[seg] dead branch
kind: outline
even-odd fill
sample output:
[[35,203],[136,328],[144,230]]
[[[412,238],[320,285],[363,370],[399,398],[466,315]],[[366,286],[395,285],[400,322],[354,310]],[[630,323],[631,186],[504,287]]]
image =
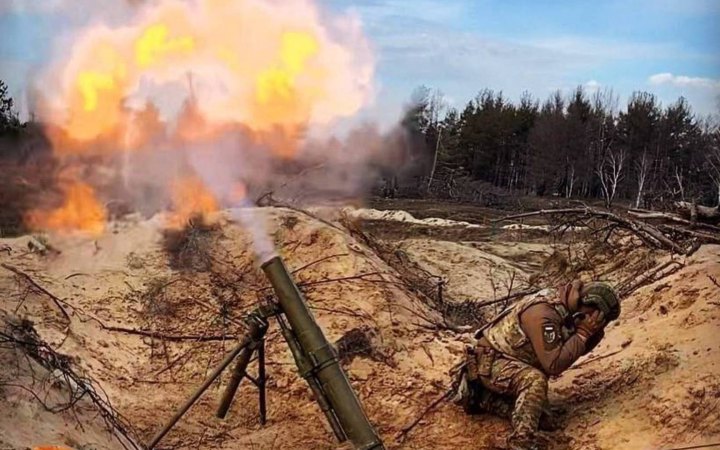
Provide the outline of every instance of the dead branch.
[[666,232],[671,233],[676,233],[686,235],[697,239],[702,242],[707,243],[720,244],[720,234],[715,235],[700,231],[696,231],[669,225],[660,225],[659,228]]
[[680,201],[675,203],[674,206],[682,213],[689,216],[691,221],[703,221],[717,223],[720,219],[720,207],[709,207],[685,201]]
[[39,364],[52,374],[59,373],[58,379],[64,379],[71,391],[71,396],[66,404],[50,407],[40,400],[36,393],[31,392],[49,412],[57,412],[72,409],[80,399],[87,397],[96,408],[107,426],[124,448],[138,450],[142,448],[137,442],[136,434],[128,420],[112,407],[107,396],[100,388],[98,383],[87,376],[78,374],[73,367],[72,358],[58,353],[38,335],[31,322],[12,318],[5,318],[6,331],[0,331],[0,336],[3,342],[7,342],[20,348],[24,354]]
[[661,279],[673,274],[682,268],[685,265],[676,260],[670,260],[650,270],[643,273],[638,276],[634,276],[625,280],[616,286],[617,291],[622,298],[627,296],[641,287],[651,284]]
[[516,292],[502,297],[491,300],[485,300],[487,301],[480,300],[472,301],[479,307],[484,307],[494,305],[500,303],[508,302],[511,300],[529,295],[535,294],[541,290],[541,288],[532,288]]
[[317,260],[311,262],[292,271],[293,275],[306,269],[314,265],[318,264],[327,260],[342,257],[349,256],[349,254],[347,253],[342,253],[340,254],[336,254],[327,256]]
[[571,208],[548,210],[541,210],[521,214],[506,216],[492,221],[499,222],[534,216],[559,215],[580,215],[589,218],[600,218],[616,224],[621,228],[628,230],[634,234],[651,247],[659,248],[671,251],[680,254],[685,254],[688,250],[684,249],[674,241],[653,225],[640,221],[622,217],[616,214],[606,211],[595,209],[587,206],[580,208]]
[[237,337],[233,335],[218,336],[214,335],[178,335],[168,334],[152,331],[120,327],[112,326],[108,326],[101,323],[101,327],[106,330],[110,331],[161,339],[174,342],[191,341],[201,342],[235,340]]
[[569,368],[568,370],[574,370],[584,366],[591,363],[613,356],[623,351],[625,349],[621,347],[621,349],[604,354],[594,358],[589,358]]
[[346,233],[343,229],[337,225],[330,222],[306,210],[278,200],[273,197],[273,192],[271,191],[259,197],[255,203],[259,206],[271,206],[285,208],[297,212],[320,222],[334,229]]
[[569,214],[574,213],[585,213],[591,209],[587,208],[565,208],[563,209],[551,209],[547,210],[543,209],[524,213],[505,216],[500,218],[491,220],[491,223],[497,223],[529,217],[549,215]]
[[56,296],[40,285],[31,277],[26,273],[15,267],[2,262],[1,266],[6,269],[14,273],[15,275],[24,280],[38,291],[42,293],[51,299],[59,309],[69,324],[71,322],[71,318],[63,305],[67,303]]
[[350,276],[331,278],[325,278],[318,280],[297,283],[297,287],[308,287],[323,284],[346,281],[359,280],[367,282],[382,283],[397,284],[394,282],[386,280],[368,279],[368,277],[377,276],[381,276],[383,273],[376,271]]
[[720,282],[715,277],[711,275],[707,275],[710,280],[716,287],[720,288]]
[[642,210],[643,209],[632,209],[628,211],[628,215],[629,215],[638,219],[649,220],[662,220],[676,223],[688,226],[694,228],[700,228],[718,232],[720,232],[720,227],[711,224],[700,222],[693,222],[673,214],[662,212]]
[[454,394],[455,390],[454,388],[450,388],[441,396],[436,399],[432,402],[410,423],[404,426],[399,433],[396,438],[396,442],[402,442],[407,436],[412,429],[416,427],[425,416],[436,408],[440,404],[448,399]]

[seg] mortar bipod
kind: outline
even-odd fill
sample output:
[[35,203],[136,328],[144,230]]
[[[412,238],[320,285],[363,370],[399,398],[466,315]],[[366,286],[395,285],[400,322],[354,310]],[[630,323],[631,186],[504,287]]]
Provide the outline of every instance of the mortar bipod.
[[[236,372],[240,369],[240,375],[233,390],[226,389],[221,405],[227,403],[224,413],[226,413],[242,378],[247,375],[245,371],[252,355],[253,351],[246,352],[247,348],[254,345],[259,354],[259,374],[255,381],[260,389],[260,395],[261,421],[265,416],[265,389],[264,356],[264,339],[268,326],[268,318],[277,315],[279,311],[276,305],[270,304],[256,309],[245,318],[249,328],[236,347],[231,350],[213,371],[176,412],[163,427],[159,430],[148,444],[147,448],[150,450],[154,448],[219,376],[241,353],[246,355],[247,361],[244,366],[240,366],[241,359],[236,366]],[[218,409],[218,415],[222,411]]]
[[[241,382],[245,377],[258,388],[260,422],[263,426],[266,422],[266,382],[265,359],[265,335],[268,325],[267,320],[268,316],[276,315],[278,311],[274,308],[270,309],[260,307],[246,317],[247,323],[256,322],[258,326],[254,327],[250,326],[250,330],[257,330],[250,344],[243,349],[237,357],[237,361],[230,379],[221,399],[216,415],[223,420],[226,416]],[[257,352],[258,371],[256,379],[246,372],[255,352]]]

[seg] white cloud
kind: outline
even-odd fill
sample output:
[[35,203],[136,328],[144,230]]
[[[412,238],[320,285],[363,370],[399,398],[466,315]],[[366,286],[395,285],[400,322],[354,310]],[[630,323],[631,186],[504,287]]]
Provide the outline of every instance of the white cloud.
[[588,81],[583,85],[585,89],[591,92],[595,92],[599,90],[602,86],[603,85],[596,80],[592,79]]
[[705,89],[720,90],[720,79],[716,79],[700,77],[694,77],[682,75],[676,75],[669,73],[660,73],[653,75],[648,78],[648,82],[653,85],[669,85],[686,88],[700,88]]
[[80,22],[99,12],[103,12],[106,17],[111,17],[115,14],[126,13],[136,7],[151,2],[148,0],[0,0],[0,15],[7,14],[25,14],[48,15],[58,15],[66,18],[70,18],[76,22]]

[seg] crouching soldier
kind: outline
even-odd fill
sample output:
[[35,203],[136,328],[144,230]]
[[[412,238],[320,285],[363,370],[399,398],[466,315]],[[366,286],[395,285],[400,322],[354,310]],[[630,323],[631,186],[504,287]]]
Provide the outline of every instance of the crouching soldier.
[[557,289],[546,289],[506,309],[476,333],[477,345],[467,348],[467,356],[458,373],[456,403],[462,404],[468,413],[486,412],[510,416],[513,430],[507,441],[507,448],[514,450],[536,449],[541,446],[537,432],[543,412],[547,410],[548,377],[560,375],[580,357],[593,349],[603,337],[605,325],[618,317],[620,310],[619,298],[613,288],[605,283],[595,282],[585,285],[578,280]]

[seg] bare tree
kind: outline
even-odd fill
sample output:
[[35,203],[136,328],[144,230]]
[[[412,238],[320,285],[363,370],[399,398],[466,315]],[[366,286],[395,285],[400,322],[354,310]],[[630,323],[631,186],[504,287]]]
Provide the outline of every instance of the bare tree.
[[647,155],[646,149],[642,154],[641,158],[635,162],[635,168],[637,176],[637,186],[638,190],[635,203],[635,207],[639,208],[642,201],[647,178],[651,165]]
[[[710,148],[706,156],[707,161],[710,169],[709,174],[715,185],[717,192],[717,204],[720,209],[720,139],[716,135],[713,144]],[[720,131],[719,129],[716,134]]]
[[565,188],[565,198],[571,198],[573,193],[575,183],[577,179],[575,171],[575,166],[572,164],[568,164],[567,175],[567,180]]
[[442,128],[440,122],[441,113],[446,109],[447,105],[443,94],[438,88],[429,93],[427,107],[428,123],[426,133],[434,131],[436,135],[435,138],[435,147],[431,169],[428,178],[426,189],[429,191],[434,177],[438,159],[438,153],[440,148]]
[[625,153],[623,150],[615,151],[609,149],[601,160],[595,171],[600,180],[606,207],[610,208],[615,197],[618,185],[624,176],[623,172],[625,160]]
[[434,154],[433,161],[427,184],[427,189],[429,192],[433,180],[436,169],[438,158],[439,149],[441,144],[441,136],[443,128],[439,123],[437,130],[438,129]]
[[716,96],[717,106],[717,115],[713,118],[709,118],[706,122],[705,133],[709,138],[709,143],[708,150],[705,157],[709,167],[709,174],[715,185],[717,193],[717,205],[720,210],[720,95]]
[[675,180],[678,186],[678,192],[680,193],[681,199],[681,200],[685,201],[684,180],[683,169],[676,165],[675,167],[674,165],[674,174]]

